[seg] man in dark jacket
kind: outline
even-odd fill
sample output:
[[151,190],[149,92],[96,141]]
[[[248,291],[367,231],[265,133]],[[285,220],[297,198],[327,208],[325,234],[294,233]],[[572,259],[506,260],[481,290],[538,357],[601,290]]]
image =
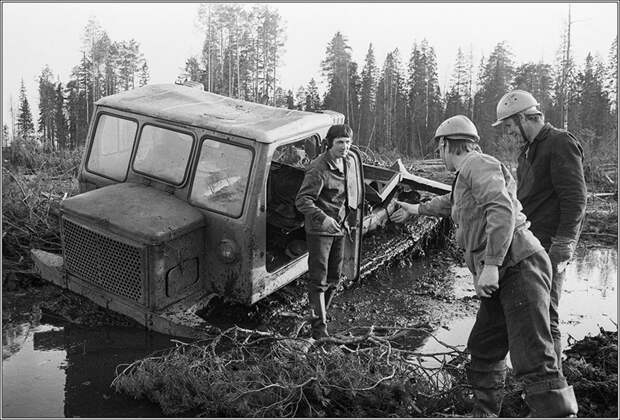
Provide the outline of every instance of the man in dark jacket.
[[308,249],[308,298],[312,315],[312,337],[318,339],[328,336],[326,325],[326,312],[335,293],[341,276],[344,253],[345,231],[348,227],[347,222],[350,206],[355,207],[356,198],[348,197],[357,191],[356,172],[348,152],[352,142],[352,129],[346,124],[330,126],[326,136],[328,150],[311,162],[306,172],[295,202],[297,208],[305,217],[305,227]]
[[558,308],[567,265],[574,253],[585,214],[586,202],[586,188],[583,167],[583,151],[581,145],[570,132],[558,129],[545,122],[537,101],[530,93],[520,90],[513,90],[502,97],[497,106],[497,120],[492,126],[503,125],[506,134],[522,140],[523,144],[518,160],[517,176],[518,180],[517,196],[523,207],[523,212],[531,223],[530,229],[543,245],[548,253],[552,263],[553,273],[550,310],[551,330],[560,367],[562,350]]

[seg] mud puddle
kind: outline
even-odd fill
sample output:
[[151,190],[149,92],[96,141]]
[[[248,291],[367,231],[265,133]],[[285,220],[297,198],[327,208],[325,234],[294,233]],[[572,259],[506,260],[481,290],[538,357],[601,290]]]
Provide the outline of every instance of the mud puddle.
[[142,329],[110,327],[85,328],[67,324],[60,324],[54,320],[44,318],[3,328],[2,401],[2,417],[162,417],[161,408],[144,400],[133,400],[112,390],[110,384],[114,377],[115,368],[120,364],[131,362],[157,350],[171,347],[170,337],[149,333]]
[[[577,249],[574,261],[567,268],[567,274],[562,294],[560,308],[560,327],[562,334],[564,348],[589,335],[598,335],[601,327],[609,331],[617,331],[618,310],[617,305],[617,249],[602,247],[589,248],[581,247]],[[470,331],[475,320],[475,314],[462,313],[460,316],[446,320],[442,326],[435,331],[435,337],[445,343],[464,349]],[[466,268],[453,266],[450,270],[454,280],[454,296],[460,300],[474,299],[475,293],[470,274]],[[445,348],[430,336],[425,341],[420,351],[427,353],[440,350]]]
[[[147,332],[141,328],[111,326],[105,327],[81,327],[61,322],[50,316],[33,310],[29,319],[3,324],[3,417],[163,417],[160,407],[143,400],[133,400],[110,389],[117,365],[140,359],[158,350],[172,347],[171,337]],[[337,295],[330,313],[329,329],[333,333],[358,327],[398,326],[411,328],[411,333],[403,337],[403,345],[426,353],[446,350],[438,341],[463,349],[473,322],[478,304],[467,269],[448,252],[433,251],[428,257],[419,258],[368,278]],[[574,262],[569,267],[561,306],[562,330],[566,342],[580,339],[589,334],[596,335],[600,326],[615,331],[617,319],[617,249],[601,247],[591,248],[580,247]]]

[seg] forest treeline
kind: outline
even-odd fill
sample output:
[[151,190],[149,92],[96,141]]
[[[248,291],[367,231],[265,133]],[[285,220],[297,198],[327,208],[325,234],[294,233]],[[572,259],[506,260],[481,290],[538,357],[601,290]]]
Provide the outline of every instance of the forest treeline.
[[[447,89],[442,91],[439,84],[437,55],[434,48],[427,40],[415,41],[407,54],[396,49],[388,53],[382,63],[378,62],[370,42],[361,66],[352,59],[352,50],[345,35],[337,31],[326,47],[321,66],[325,92],[320,95],[315,78],[294,90],[284,90],[279,81],[282,55],[286,44],[286,25],[277,11],[265,4],[209,3],[200,5],[197,20],[205,36],[200,54],[187,58],[176,82],[195,81],[202,83],[206,91],[280,107],[309,111],[328,109],[343,113],[347,123],[355,129],[357,143],[378,152],[416,158],[428,157],[433,151],[432,137],[436,128],[443,119],[456,114],[464,114],[471,118],[479,129],[483,150],[508,161],[513,160],[518,146],[505,137],[500,128],[492,128],[497,101],[510,89],[528,89],[539,101],[548,122],[574,132],[583,145],[589,163],[617,161],[617,37],[611,41],[607,58],[587,53],[583,63],[574,62],[570,39],[570,15],[554,63],[518,61],[507,42],[499,42],[488,55],[474,61],[472,48],[457,47],[456,57]],[[39,78],[39,108],[38,129],[35,133],[23,82],[14,116],[13,139],[36,138],[49,149],[73,148],[83,144],[94,103],[100,97],[149,83],[148,66],[135,40],[113,42],[95,20],[90,20],[83,33],[82,61],[73,68],[71,79],[64,86],[59,80],[54,83],[51,69],[44,67]],[[4,124],[3,137],[8,140],[8,127]]]

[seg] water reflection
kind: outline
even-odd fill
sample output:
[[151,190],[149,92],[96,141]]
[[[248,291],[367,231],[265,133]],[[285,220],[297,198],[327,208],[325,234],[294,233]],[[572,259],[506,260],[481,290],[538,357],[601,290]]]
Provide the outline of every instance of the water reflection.
[[[610,330],[617,330],[617,250],[608,248],[582,248],[577,251],[574,261],[568,267],[560,307],[560,327],[565,347],[575,340],[579,340],[588,335],[598,335],[600,327]],[[464,346],[475,319],[474,315],[451,320],[434,333],[438,339],[451,345]],[[466,268],[458,267],[452,267],[452,275],[455,279],[454,286],[454,293],[457,298],[475,297],[471,275]],[[445,348],[430,337],[423,345],[420,351],[427,352],[439,351]]]
[[142,329],[118,328],[81,328],[70,325],[59,326],[48,324],[43,320],[41,324],[23,324],[14,328],[8,328],[3,331],[3,401],[2,412],[5,417],[162,417],[159,407],[144,400],[136,401],[114,392],[109,385],[113,379],[116,366],[139,359],[159,349],[171,347],[170,337],[146,332]]
[[[159,407],[144,400],[134,400],[116,393],[109,387],[117,365],[140,359],[159,349],[171,347],[170,337],[130,328],[84,328],[60,324],[37,315],[35,310],[31,321],[3,328],[2,401],[2,415],[6,417],[163,417]],[[330,323],[336,331],[350,328],[354,323],[360,325],[386,325],[411,326],[427,313],[428,305],[436,305],[439,311],[455,306],[454,302],[445,302],[441,305],[431,297],[437,286],[432,280],[438,273],[433,261],[422,259],[414,268],[395,270],[385,282],[370,283],[345,291],[330,312],[334,318]],[[613,330],[617,321],[617,252],[614,248],[579,249],[575,260],[568,268],[561,308],[561,327],[565,341],[571,336],[578,340],[589,334],[597,334],[599,325]],[[447,344],[463,349],[474,320],[474,310],[466,317],[459,311],[433,334]],[[464,300],[474,295],[471,277],[466,269],[453,266],[446,275],[454,277],[454,296]],[[413,333],[403,338],[407,346],[418,347],[425,353],[446,351],[445,347],[424,333]]]

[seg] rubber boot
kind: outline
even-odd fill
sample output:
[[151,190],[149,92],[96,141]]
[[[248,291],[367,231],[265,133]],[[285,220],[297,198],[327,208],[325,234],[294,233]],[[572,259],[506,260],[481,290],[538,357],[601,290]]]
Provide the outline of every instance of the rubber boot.
[[336,286],[331,286],[325,293],[325,305],[326,309],[329,309],[333,300],[333,299],[336,294],[337,288]]
[[558,369],[560,373],[563,373],[562,366],[562,343],[561,338],[555,338],[555,336],[553,340],[554,342],[554,351],[556,355],[557,365]]
[[315,339],[323,338],[328,336],[327,327],[325,300],[325,296],[323,292],[309,292],[308,296],[310,305],[312,322],[311,320],[312,332],[312,337]]
[[567,386],[563,388],[543,390],[532,390],[532,387],[526,387],[526,393],[525,400],[531,411],[529,417],[541,418],[564,417],[576,417],[578,410],[578,406],[574,392],[573,386]]
[[502,403],[504,396],[504,384],[506,373],[506,369],[485,371],[479,370],[475,370],[470,368],[466,371],[469,383],[471,385],[474,396],[474,407],[470,417],[484,418],[493,417],[498,417],[501,410]]

